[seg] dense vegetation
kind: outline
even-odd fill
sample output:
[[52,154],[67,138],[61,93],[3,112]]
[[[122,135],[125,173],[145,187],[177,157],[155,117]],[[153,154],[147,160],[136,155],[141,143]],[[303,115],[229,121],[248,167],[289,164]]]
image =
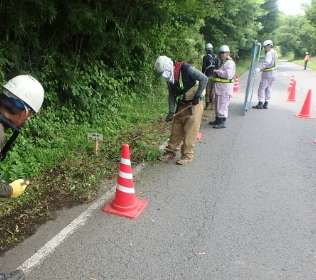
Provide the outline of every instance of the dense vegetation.
[[[290,51],[300,58],[306,50],[314,51],[315,47],[315,24],[312,20],[316,9],[314,0],[311,7],[306,7],[306,16],[286,16],[278,13],[277,0],[121,0],[0,0],[0,81],[3,85],[8,79],[18,74],[30,73],[42,83],[46,92],[44,105],[39,115],[32,118],[24,128],[14,147],[0,167],[0,179],[6,183],[21,177],[30,179],[32,184],[23,196],[14,200],[0,200],[1,233],[0,250],[5,249],[32,233],[38,223],[52,217],[56,208],[92,200],[96,195],[101,178],[115,176],[122,143],[130,143],[132,162],[150,161],[156,158],[158,151],[157,147],[164,139],[164,131],[169,128],[163,121],[167,105],[165,84],[157,78],[153,70],[154,60],[163,53],[177,60],[184,60],[200,68],[205,42],[211,42],[216,50],[223,44],[230,45],[239,73],[245,70],[242,66],[247,60],[254,40],[273,39],[283,53]],[[100,144],[99,155],[93,155],[92,142],[87,139],[87,133],[100,132],[104,139]]]
[[305,4],[303,7],[306,11],[305,15],[298,15],[292,16],[284,15],[280,14],[278,21],[279,22],[278,27],[275,31],[275,39],[282,52],[283,55],[287,55],[289,53],[294,53],[294,59],[303,59],[306,51],[309,51],[313,57],[316,47],[316,26],[315,21],[316,5],[316,1],[312,0],[312,4],[309,8]]

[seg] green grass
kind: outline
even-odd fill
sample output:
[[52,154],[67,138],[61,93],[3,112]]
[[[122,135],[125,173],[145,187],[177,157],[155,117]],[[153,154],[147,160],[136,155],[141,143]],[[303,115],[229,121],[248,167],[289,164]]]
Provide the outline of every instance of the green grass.
[[[311,59],[310,57],[309,63],[308,61],[307,68],[309,68],[315,70],[316,70],[316,57],[312,57]],[[301,60],[294,60],[290,61],[292,62],[299,65],[304,66],[304,63],[303,59]]]
[[[302,57],[302,59],[295,59],[293,58],[293,54],[289,54],[286,56],[281,57],[281,58],[289,61],[299,65],[304,66],[304,58],[305,56]],[[316,70],[316,57],[311,57],[307,65],[307,69],[308,68],[315,70]]]
[[[100,190],[101,180],[116,179],[123,144],[129,143],[132,166],[142,162],[155,162],[160,152],[158,148],[169,136],[171,124],[164,121],[168,111],[167,92],[165,82],[159,82],[148,92],[144,89],[144,96],[138,95],[132,95],[122,99],[118,106],[110,105],[95,114],[95,119],[86,121],[85,113],[63,107],[54,110],[50,109],[42,110],[39,115],[33,117],[23,129],[16,142],[6,159],[0,166],[0,180],[7,183],[19,178],[30,179],[31,184],[23,195],[15,199],[0,199],[0,252],[3,252],[22,241],[34,233],[39,225],[55,217],[56,210],[59,209],[93,201]],[[99,148],[97,156],[93,152],[94,141],[88,139],[87,134],[96,132],[103,135],[103,141],[99,142]],[[237,76],[242,74],[249,68],[249,61],[237,63]]]
[[248,59],[247,61],[243,60],[245,61],[240,61],[237,63],[236,64],[236,75],[240,75],[239,76],[243,74],[247,71],[249,70],[250,62],[250,58],[248,62]]
[[[93,201],[98,194],[101,180],[116,178],[121,157],[122,144],[129,144],[131,160],[133,165],[146,161],[150,162],[155,161],[160,152],[158,148],[161,143],[167,139],[171,127],[164,120],[168,110],[167,92],[165,86],[158,83],[158,87],[150,93],[143,97],[139,96],[130,102],[123,102],[119,108],[112,108],[99,113],[98,117],[92,122],[76,121],[77,115],[76,111],[71,112],[62,107],[57,112],[48,109],[44,110],[24,127],[16,142],[14,147],[0,167],[2,182],[8,183],[18,178],[24,178],[30,180],[31,184],[22,196],[15,199],[0,199],[0,252],[8,249],[34,233],[38,225],[55,217],[55,210]],[[93,154],[94,141],[88,139],[87,134],[96,132],[103,135],[103,141],[99,142],[98,155]],[[68,116],[66,120],[60,117],[62,113]]]

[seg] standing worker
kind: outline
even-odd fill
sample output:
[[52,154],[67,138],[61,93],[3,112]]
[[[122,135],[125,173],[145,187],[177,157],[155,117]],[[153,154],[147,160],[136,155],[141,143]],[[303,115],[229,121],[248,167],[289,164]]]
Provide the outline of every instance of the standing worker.
[[213,91],[215,94],[215,121],[208,123],[215,126],[212,126],[217,129],[226,128],[226,124],[225,123],[228,116],[228,109],[230,101],[230,97],[233,93],[234,82],[234,78],[236,70],[236,66],[235,63],[230,56],[230,48],[226,45],[222,45],[219,50],[219,54],[220,62],[219,68],[212,71],[215,73]]
[[309,52],[307,52],[305,53],[304,64],[304,69],[302,70],[306,70],[308,61],[309,61],[310,57]]
[[205,108],[207,108],[209,104],[214,104],[214,96],[212,91],[213,83],[213,77],[214,75],[213,70],[218,68],[219,64],[219,60],[215,54],[213,54],[213,47],[211,43],[207,43],[205,47],[206,54],[203,58],[202,67],[202,71],[208,78],[208,82],[206,88],[205,100],[206,102]]
[[[34,78],[28,75],[20,75],[11,79],[3,86],[4,88],[3,93],[0,94],[0,137],[1,161],[5,158],[7,152],[19,133],[19,128],[23,126],[31,117],[35,113],[39,111],[42,105],[44,98],[44,90],[41,84]],[[20,178],[8,185],[4,184],[0,184],[0,198],[8,198],[17,197],[24,193],[26,186]],[[18,270],[8,273],[3,273],[0,268],[0,280],[19,280],[24,279],[24,274],[22,270]],[[10,128],[14,131],[10,139],[6,143],[5,131]]]
[[251,108],[258,109],[268,109],[268,104],[271,98],[272,89],[272,85],[275,80],[277,72],[277,66],[278,62],[277,59],[277,55],[273,47],[273,43],[270,39],[263,42],[263,46],[266,54],[263,64],[259,68],[255,68],[257,73],[262,71],[261,79],[258,90],[258,99],[259,103]]
[[[190,162],[193,157],[193,152],[198,133],[200,128],[201,120],[204,108],[204,103],[201,98],[205,95],[205,90],[208,80],[204,74],[188,63],[172,61],[169,57],[163,56],[159,56],[155,63],[155,68],[157,72],[161,74],[162,78],[166,80],[168,84],[169,96],[169,113],[165,120],[168,122],[173,121],[171,134],[169,142],[165,149],[165,153],[157,158],[158,160],[166,162],[174,158],[179,149],[178,147],[182,140],[181,151],[181,157],[175,164],[184,165]],[[179,114],[174,117],[175,112],[179,112]],[[174,109],[177,104],[177,110]]]

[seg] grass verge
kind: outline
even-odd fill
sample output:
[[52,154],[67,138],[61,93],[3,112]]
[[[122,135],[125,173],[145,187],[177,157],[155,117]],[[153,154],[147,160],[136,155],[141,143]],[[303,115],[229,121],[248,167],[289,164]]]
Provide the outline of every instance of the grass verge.
[[[167,94],[164,82],[159,87],[145,97],[138,96],[129,101],[123,100],[120,107],[109,106],[102,112],[96,112],[95,121],[85,122],[84,112],[71,111],[61,106],[57,111],[47,109],[37,116],[24,128],[14,147],[1,167],[0,179],[7,183],[18,178],[24,178],[30,180],[31,184],[23,195],[15,199],[0,199],[0,254],[5,252],[33,234],[40,225],[51,219],[55,218],[56,210],[94,201],[99,191],[100,182],[104,179],[114,179],[117,175],[121,154],[122,145],[126,143],[130,146],[132,164],[155,161],[160,152],[157,147],[169,136],[171,124],[164,121],[168,109]],[[87,139],[87,133],[103,133],[103,141],[99,143],[99,150],[96,156],[93,152],[93,141]],[[238,62],[236,74],[240,75],[248,70],[249,62]]]
[[[116,178],[121,157],[122,144],[129,143],[132,165],[145,161],[150,162],[155,160],[159,153],[158,147],[166,138],[170,128],[170,123],[167,124],[164,120],[167,109],[167,99],[165,93],[157,93],[146,98],[136,98],[133,104],[123,103],[119,110],[106,115],[101,114],[97,121],[92,124],[83,122],[79,124],[72,120],[74,112],[69,114],[69,118],[66,122],[51,116],[55,113],[48,110],[42,112],[37,121],[33,119],[34,124],[24,127],[24,132],[18,139],[14,148],[8,155],[7,164],[2,166],[2,173],[7,175],[2,177],[2,181],[18,179],[12,176],[20,177],[33,171],[38,175],[25,178],[32,182],[23,195],[15,199],[0,199],[0,253],[3,253],[33,234],[40,225],[50,219],[55,219],[56,210],[93,201],[98,193],[101,180]],[[94,155],[93,140],[88,139],[87,134],[96,132],[103,134],[104,138],[99,144],[98,154]],[[37,137],[30,138],[33,133]]]

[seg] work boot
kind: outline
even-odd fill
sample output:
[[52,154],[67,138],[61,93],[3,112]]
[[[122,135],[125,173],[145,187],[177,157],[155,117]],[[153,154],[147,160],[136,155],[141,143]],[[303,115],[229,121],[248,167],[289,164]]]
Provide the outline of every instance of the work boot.
[[174,153],[170,151],[166,151],[164,154],[158,157],[158,160],[165,162],[167,162],[175,157],[175,153]]
[[213,126],[213,128],[218,129],[222,128],[226,128],[226,123],[225,125],[226,118],[219,118],[219,123]]
[[178,160],[177,159],[176,164],[180,165],[184,165],[190,162],[192,160],[190,158],[183,156]]
[[214,121],[210,121],[209,124],[210,125],[215,125],[219,124],[219,119],[217,116]]
[[15,271],[5,274],[0,271],[0,280],[23,280],[25,276],[24,272],[21,270],[15,270]]
[[252,108],[257,109],[263,109],[263,102],[259,101],[257,105],[256,106],[252,106]]
[[268,102],[266,100],[263,105],[263,109],[268,109]]

